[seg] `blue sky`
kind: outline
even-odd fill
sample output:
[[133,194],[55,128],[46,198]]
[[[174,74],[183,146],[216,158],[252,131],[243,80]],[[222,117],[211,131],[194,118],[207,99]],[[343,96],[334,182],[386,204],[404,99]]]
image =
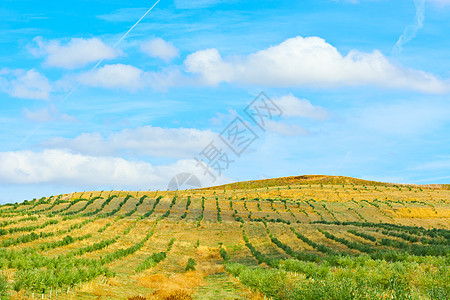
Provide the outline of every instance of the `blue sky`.
[[[292,1],[162,0],[150,11],[153,1],[44,1],[4,0],[0,6],[1,28],[0,43],[0,139],[0,202],[17,201],[48,195],[88,190],[165,190],[172,177],[183,172],[196,175],[204,186],[236,181],[306,174],[344,175],[376,180],[405,183],[448,183],[450,179],[450,21],[450,0],[380,1]],[[240,156],[235,155],[218,136],[238,116],[258,136]],[[268,120],[262,130],[243,110],[263,91],[283,113]],[[206,162],[205,150],[211,143],[230,161],[219,173],[211,162],[208,174],[195,159]]]

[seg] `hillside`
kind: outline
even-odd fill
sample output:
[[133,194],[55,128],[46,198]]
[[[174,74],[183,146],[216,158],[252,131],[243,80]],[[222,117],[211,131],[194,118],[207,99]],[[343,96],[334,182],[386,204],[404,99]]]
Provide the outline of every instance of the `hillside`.
[[267,187],[296,185],[303,184],[316,184],[337,185],[348,184],[377,186],[392,186],[396,185],[403,186],[420,186],[423,188],[430,188],[449,189],[450,185],[439,185],[435,184],[427,185],[411,185],[399,184],[365,180],[351,177],[341,176],[317,175],[302,175],[300,176],[295,176],[276,178],[256,180],[238,182],[206,188],[204,189],[221,189],[225,188],[234,189],[250,189]]
[[339,185],[346,184],[367,185],[378,186],[383,185],[387,185],[392,186],[393,184],[365,180],[356,178],[341,176],[313,175],[303,175],[299,176],[295,176],[276,178],[256,180],[238,182],[219,186],[212,187],[206,189],[218,189],[222,188],[241,189],[248,189],[278,186],[286,186],[298,184],[326,184]]
[[448,299],[450,276],[450,191],[441,185],[428,188],[421,186],[387,184],[340,176],[307,175],[237,183],[212,188],[171,192],[150,191],[146,192],[102,191],[58,195],[0,206],[0,263],[2,270],[0,277],[0,293],[14,299],[42,298],[65,299],[263,299],[263,295],[280,299]]

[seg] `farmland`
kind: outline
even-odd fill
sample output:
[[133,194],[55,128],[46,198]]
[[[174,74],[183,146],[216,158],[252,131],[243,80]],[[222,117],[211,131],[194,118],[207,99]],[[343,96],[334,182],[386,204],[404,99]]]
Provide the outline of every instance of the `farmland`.
[[22,299],[261,299],[265,296],[277,299],[448,299],[450,295],[450,188],[443,185],[420,186],[387,184],[345,177],[319,176],[301,176],[269,180],[245,182],[198,190],[166,191],[106,191],[84,192],[53,196],[0,206],[0,292],[3,298]]

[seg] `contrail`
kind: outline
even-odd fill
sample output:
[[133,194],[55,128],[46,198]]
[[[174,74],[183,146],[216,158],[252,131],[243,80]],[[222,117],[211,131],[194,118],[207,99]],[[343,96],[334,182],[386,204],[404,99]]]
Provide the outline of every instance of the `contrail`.
[[417,32],[423,27],[425,16],[425,0],[414,0],[415,5],[416,9],[416,15],[415,13],[414,23],[410,25],[405,28],[403,34],[399,38],[392,50],[392,53],[396,54],[400,53],[403,49],[403,45],[404,45],[416,37]]
[[149,12],[161,1],[159,0],[157,0],[152,7],[150,7],[142,17],[126,32],[118,41],[113,47],[113,48],[117,47],[124,38],[136,27]]
[[[157,0],[144,14],[133,26],[131,26],[129,30],[114,44],[113,48],[116,48],[127,36],[145,17],[161,0]],[[64,103],[72,94],[72,93],[76,91],[80,85],[80,82],[76,82],[78,83],[63,97],[61,103]],[[92,71],[96,69],[97,69],[99,65],[103,62],[104,58],[102,58],[89,70]]]
[[[116,48],[128,35],[145,17],[161,0],[157,0],[144,14],[126,33],[122,35],[120,39],[114,44],[113,48]],[[41,123],[34,128],[32,132],[25,137],[17,146],[17,148],[19,148],[38,132],[38,130],[42,127]],[[81,84],[80,82],[77,82],[63,98],[62,97],[61,103],[64,103],[78,88]],[[101,63],[103,62],[104,58],[102,58],[89,70],[92,71],[98,68]]]

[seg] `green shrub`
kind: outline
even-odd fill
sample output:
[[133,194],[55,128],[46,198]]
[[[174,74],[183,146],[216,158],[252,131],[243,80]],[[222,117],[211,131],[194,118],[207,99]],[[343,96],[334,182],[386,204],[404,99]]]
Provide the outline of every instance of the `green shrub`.
[[189,258],[187,264],[185,268],[185,271],[195,270],[196,263],[194,259],[193,258]]
[[229,258],[227,252],[224,248],[220,248],[219,252],[220,256],[224,259],[223,260],[227,261]]

